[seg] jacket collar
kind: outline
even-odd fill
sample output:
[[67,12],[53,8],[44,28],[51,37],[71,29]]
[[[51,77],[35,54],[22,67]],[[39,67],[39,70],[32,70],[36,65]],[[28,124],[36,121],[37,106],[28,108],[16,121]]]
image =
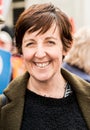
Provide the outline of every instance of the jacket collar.
[[[17,78],[13,81],[11,82],[9,86],[5,91],[4,93],[8,96],[11,101],[10,103],[3,107],[2,112],[5,117],[9,117],[5,119],[4,118],[5,130],[10,129],[16,130],[20,130],[20,125],[22,120],[24,104],[24,100],[25,92],[27,84],[29,78],[29,74],[26,72],[24,75],[17,79]],[[64,69],[62,69],[61,72],[65,79],[70,83],[74,90],[76,94],[78,102],[84,117],[87,123],[89,130],[90,128],[90,84],[86,82],[74,75],[75,74],[72,74]],[[12,88],[13,86],[13,90]],[[73,75],[73,78],[72,76]]]
[[[1,112],[3,116],[2,119],[3,129],[0,128],[0,130],[20,130],[20,127],[22,119],[24,106],[24,100],[25,92],[29,77],[29,74],[27,73],[23,74],[25,75],[18,77],[20,78],[17,78],[11,82],[7,88],[6,88],[4,92],[6,96],[7,96],[10,101],[7,105],[2,108],[2,112]],[[4,121],[3,119],[4,116]]]
[[81,111],[86,121],[88,127],[90,130],[90,83],[87,82],[83,80],[79,77],[74,74],[71,74],[68,70],[62,69],[61,71],[64,78],[70,83],[72,87],[75,92],[77,99],[79,105],[81,109]]

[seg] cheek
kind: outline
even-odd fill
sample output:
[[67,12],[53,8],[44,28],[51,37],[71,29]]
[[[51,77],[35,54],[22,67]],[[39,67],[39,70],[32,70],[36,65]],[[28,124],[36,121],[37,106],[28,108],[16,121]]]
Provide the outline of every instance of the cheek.
[[63,56],[62,49],[58,48],[57,49],[53,49],[52,52],[52,56],[54,59],[58,59],[58,60],[62,59],[62,54]]
[[32,57],[30,54],[31,53],[25,52],[24,51],[22,57],[25,64],[28,62],[30,62],[30,61]]
[[22,55],[23,62],[27,70],[29,70],[29,69],[31,65],[31,59],[32,59],[30,55],[31,54],[26,53]]
[[53,52],[53,56],[54,64],[56,67],[56,69],[61,68],[62,62],[62,52],[59,48],[56,52]]
[[34,54],[34,51],[30,49],[24,48],[23,50],[22,48],[23,59],[27,60],[31,60]]

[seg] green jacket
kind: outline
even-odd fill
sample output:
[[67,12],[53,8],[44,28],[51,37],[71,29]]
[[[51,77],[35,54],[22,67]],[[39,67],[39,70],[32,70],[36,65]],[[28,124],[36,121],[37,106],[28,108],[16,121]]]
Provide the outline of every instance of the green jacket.
[[[4,92],[7,97],[9,98],[10,102],[4,106],[5,107],[0,108],[0,130],[20,130],[20,127],[23,115],[24,102],[25,92],[27,85],[28,80],[29,78],[29,74],[26,72],[24,75],[17,78],[11,82]],[[89,130],[90,130],[90,84],[84,81],[78,77],[76,75],[72,74],[64,69],[61,70],[61,71],[64,78],[70,83],[74,90],[76,94],[79,105],[82,112],[85,120],[87,124]],[[1,103],[1,98],[0,100],[0,105]],[[3,129],[2,127],[3,125]]]

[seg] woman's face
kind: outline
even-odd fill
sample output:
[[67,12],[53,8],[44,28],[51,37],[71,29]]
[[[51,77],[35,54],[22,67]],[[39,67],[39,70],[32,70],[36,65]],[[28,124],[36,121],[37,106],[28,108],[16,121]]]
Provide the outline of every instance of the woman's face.
[[62,56],[66,54],[65,53],[63,49],[63,46],[61,41],[59,32],[58,27],[55,30],[55,26],[57,25],[52,25],[50,29],[45,33],[43,34],[38,34],[39,31],[38,31],[31,33],[27,31],[26,32],[23,38],[22,45],[22,49],[23,57],[26,67],[30,74],[30,76],[36,80],[42,81],[46,81],[50,79],[55,76],[55,75],[60,74],[60,70],[62,62]]

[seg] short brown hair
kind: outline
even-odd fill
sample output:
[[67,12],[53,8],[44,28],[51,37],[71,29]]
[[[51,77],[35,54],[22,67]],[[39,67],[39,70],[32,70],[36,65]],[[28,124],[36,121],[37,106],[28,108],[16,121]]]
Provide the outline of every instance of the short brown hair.
[[70,23],[69,19],[66,14],[52,4],[51,3],[47,3],[45,4],[39,4],[33,5],[31,6],[22,13],[18,19],[16,24],[15,27],[15,36],[16,46],[18,49],[19,53],[22,53],[22,40],[25,33],[28,30],[28,28],[31,33],[36,31],[39,30],[41,31],[38,33],[42,33],[42,34],[46,32],[50,28],[54,21],[56,24],[56,26],[58,26],[60,34],[60,37],[62,41],[64,50],[67,51],[67,49],[71,46],[72,40],[72,27]]

